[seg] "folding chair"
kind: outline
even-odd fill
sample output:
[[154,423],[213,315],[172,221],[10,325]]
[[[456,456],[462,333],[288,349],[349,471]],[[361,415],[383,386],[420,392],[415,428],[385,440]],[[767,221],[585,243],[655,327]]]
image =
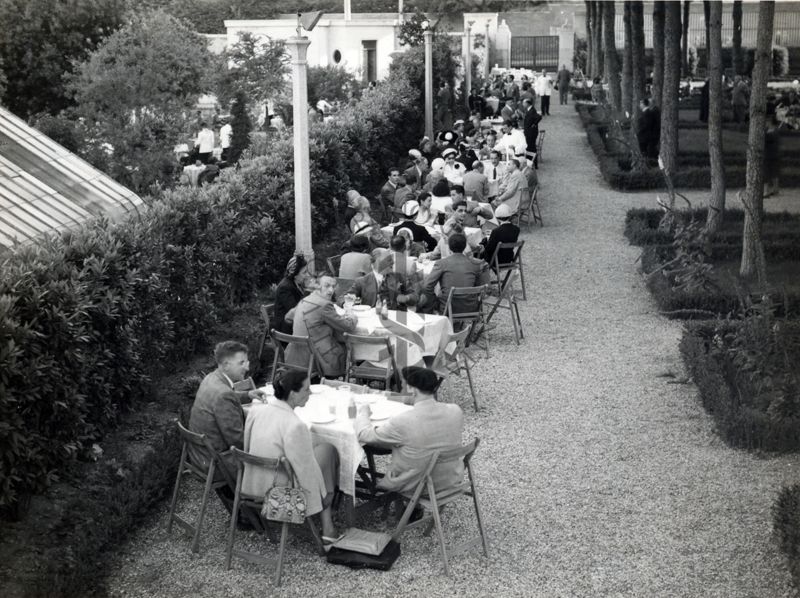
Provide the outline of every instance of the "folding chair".
[[[459,332],[449,335],[437,353],[430,367],[436,374],[443,378],[448,384],[450,375],[457,374],[460,378],[462,368],[466,371],[466,375],[469,385],[474,406],[476,413],[480,408],[480,404],[476,395],[471,374],[470,357],[464,352],[464,348],[469,330],[470,329],[466,328]],[[454,347],[448,351],[448,347],[455,342]]]
[[[470,341],[475,342],[480,334],[472,336],[471,333],[478,330],[484,334],[486,357],[489,358],[489,341],[488,336],[485,332],[485,315],[483,309],[483,304],[486,292],[486,285],[478,287],[452,287],[449,292],[445,307],[444,314],[450,320],[454,330],[460,330],[466,323],[470,332],[464,345],[469,347]],[[473,302],[474,310],[465,312],[453,312],[453,299]],[[479,330],[477,325],[481,325]]]
[[264,333],[263,333],[259,348],[258,357],[258,361],[260,365],[263,350],[271,329],[271,320],[274,316],[274,303],[270,304],[262,304],[259,309],[263,321],[265,325]]
[[485,302],[485,306],[491,308],[486,317],[486,324],[488,324],[498,309],[507,309],[510,313],[515,336],[516,345],[519,345],[519,339],[524,338],[524,334],[516,297],[513,287],[517,275],[517,271],[511,270],[500,289],[498,297],[493,300],[489,297]]
[[[296,336],[283,333],[273,329],[269,332],[275,348],[275,352],[269,382],[273,383],[275,375],[279,368],[286,369],[304,371],[308,372],[310,378],[315,372],[315,352],[309,336]],[[309,350],[309,359],[308,366],[305,367],[285,362],[285,347],[290,343],[305,344]]]
[[536,185],[532,191],[527,194],[523,195],[519,208],[513,220],[517,226],[521,226],[523,223],[530,226],[538,221],[541,227],[543,223],[537,197],[538,193],[538,185]]
[[[499,243],[496,248],[494,254],[491,258],[490,267],[493,273],[496,277],[496,283],[501,290],[506,284],[511,272],[515,270],[519,272],[522,290],[523,300],[527,300],[526,293],[526,288],[524,276],[524,269],[522,259],[522,249],[524,245],[525,241],[518,241],[515,243]],[[513,250],[513,256],[511,260],[507,262],[500,262],[499,255],[502,250]],[[505,271],[505,277],[500,276]]]
[[[477,438],[465,446],[444,451],[437,451],[432,455],[423,475],[413,493],[401,495],[409,500],[393,536],[394,541],[399,541],[404,531],[426,524],[428,525],[425,535],[430,534],[431,528],[436,527],[445,574],[450,575],[448,559],[478,544],[479,540],[482,546],[484,557],[489,558],[488,540],[484,529],[471,462],[472,457],[479,443]],[[440,509],[463,496],[470,496],[473,500],[479,535],[457,546],[446,547],[440,514]],[[432,474],[435,466],[462,459],[468,478],[452,488],[436,489],[433,483]],[[412,523],[408,523],[417,504],[425,510],[425,516]],[[423,497],[422,492],[426,492],[427,496]]]
[[342,256],[343,255],[336,255],[330,257],[326,259],[328,270],[331,275],[335,277],[338,277]]
[[[173,522],[194,536],[191,546],[192,552],[198,552],[202,526],[206,511],[209,496],[212,491],[232,483],[233,479],[226,466],[221,461],[217,452],[211,445],[206,435],[194,433],[185,428],[181,423],[177,422],[179,434],[182,439],[182,451],[169,511],[167,529],[169,535],[172,530]],[[175,513],[180,487],[185,474],[191,475],[205,483],[199,513],[195,522],[192,524]],[[207,470],[193,463],[188,452],[191,445],[193,454],[200,460],[204,460],[209,465]],[[214,481],[215,474],[218,467],[224,475],[222,480]]]
[[[397,388],[400,388],[399,373],[396,362],[394,350],[389,338],[385,336],[378,337],[357,335],[344,333],[346,349],[346,359],[345,382],[349,382],[351,379],[362,380],[372,380],[383,382],[386,390],[391,390],[393,377],[397,380]],[[376,347],[380,347],[381,361],[385,359],[389,360],[385,367],[373,365],[365,360],[359,365],[353,357],[354,350],[359,345],[366,345]]]
[[[283,469],[290,481],[291,487],[299,487],[290,464],[285,458],[277,459],[258,457],[232,447],[231,451],[237,466],[236,482],[233,509],[231,523],[228,534],[225,563],[226,570],[230,570],[232,557],[235,556],[252,563],[269,566],[275,564],[274,582],[276,586],[280,586],[288,532],[290,523],[281,522],[281,531],[277,559],[270,559],[261,554],[246,551],[234,548],[235,538],[237,527],[236,522],[239,510],[243,506],[260,511],[264,501],[264,495],[251,495],[241,491],[245,465],[261,468],[277,472]],[[305,520],[317,546],[320,556],[325,554],[319,531],[308,515]]]
[[536,142],[537,156],[539,162],[543,161],[542,160],[542,153],[546,130],[540,129]]

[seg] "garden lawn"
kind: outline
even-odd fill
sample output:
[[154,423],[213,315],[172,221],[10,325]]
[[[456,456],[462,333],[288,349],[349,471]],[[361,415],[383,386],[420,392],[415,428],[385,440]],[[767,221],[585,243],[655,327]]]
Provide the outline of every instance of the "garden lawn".
[[[491,357],[481,357],[472,372],[486,408],[475,415],[464,383],[454,385],[466,415],[465,441],[477,435],[482,440],[473,462],[491,548],[489,561],[474,549],[451,560],[452,578],[443,577],[434,538],[412,530],[403,539],[403,553],[390,572],[354,571],[325,564],[307,543],[295,537],[289,542],[283,587],[273,588],[270,570],[238,561],[226,572],[223,561],[227,516],[217,500],[211,501],[199,555],[190,555],[188,538],[181,534],[165,535],[167,504],[163,503],[127,545],[121,547],[108,574],[107,594],[114,596],[194,597],[203,596],[476,596],[511,597],[599,596],[774,597],[795,595],[784,560],[772,535],[770,508],[781,486],[797,479],[800,456],[764,457],[730,449],[715,433],[712,419],[701,409],[694,384],[682,383],[685,373],[678,349],[682,326],[659,315],[637,270],[638,247],[629,246],[623,236],[625,213],[631,207],[655,207],[655,193],[620,194],[604,184],[573,106],[554,105],[539,127],[548,131],[539,194],[545,226],[524,232],[528,301],[519,303],[526,337],[518,348],[505,313],[491,334]],[[445,534],[458,542],[475,531],[468,500],[444,511]],[[182,509],[197,508],[198,484],[182,500]],[[274,554],[274,548],[251,533],[244,542]],[[766,205],[782,209],[794,201],[785,196]],[[702,205],[700,191],[690,196]],[[361,525],[378,525],[372,518]]]

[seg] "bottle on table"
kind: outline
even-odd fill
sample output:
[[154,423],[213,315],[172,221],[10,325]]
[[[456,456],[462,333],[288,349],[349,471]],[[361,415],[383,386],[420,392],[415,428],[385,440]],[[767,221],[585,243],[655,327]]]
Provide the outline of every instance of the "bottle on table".
[[357,414],[357,410],[355,402],[353,397],[351,396],[349,400],[347,411],[348,411],[348,418],[351,419],[355,419]]

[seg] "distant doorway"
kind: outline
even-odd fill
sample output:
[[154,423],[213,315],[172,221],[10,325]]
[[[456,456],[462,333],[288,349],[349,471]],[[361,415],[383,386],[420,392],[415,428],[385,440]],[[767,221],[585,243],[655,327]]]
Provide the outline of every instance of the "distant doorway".
[[362,40],[363,64],[363,78],[364,82],[377,81],[377,55],[376,40]]

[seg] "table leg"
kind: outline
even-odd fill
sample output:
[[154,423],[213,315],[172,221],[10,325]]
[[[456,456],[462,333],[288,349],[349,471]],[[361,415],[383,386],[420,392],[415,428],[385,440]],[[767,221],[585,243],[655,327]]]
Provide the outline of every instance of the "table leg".
[[347,527],[355,527],[355,500],[353,496],[344,493],[344,500],[345,520]]

